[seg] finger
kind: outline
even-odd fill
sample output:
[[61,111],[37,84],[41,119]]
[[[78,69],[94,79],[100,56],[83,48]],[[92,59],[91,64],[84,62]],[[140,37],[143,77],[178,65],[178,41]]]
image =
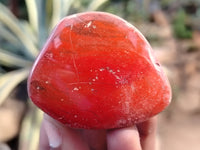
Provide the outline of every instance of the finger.
[[48,139],[44,128],[44,125],[43,120],[41,125],[40,132],[40,137],[39,146],[39,150],[43,149],[44,150],[48,150],[49,148],[48,140],[46,139]]
[[136,127],[135,126],[131,127],[118,129],[112,131],[108,131],[107,138],[107,144],[108,150],[123,150],[121,149],[128,150],[141,150],[141,148],[139,134]]
[[44,117],[41,128],[40,140],[39,149],[42,150],[83,150],[89,150],[89,149],[86,143],[85,144],[80,134],[80,131],[78,130],[72,129],[67,127],[56,121],[47,115],[44,115]]
[[82,130],[82,134],[85,142],[89,145],[90,150],[106,150],[107,145],[106,144],[106,131],[104,130]]
[[141,145],[143,150],[155,150],[156,148],[156,135],[157,123],[157,119],[158,118],[154,117],[149,120],[139,124],[137,124],[138,131],[140,135],[140,139]]
[[[62,138],[58,135],[60,135],[59,132],[55,131],[56,129],[57,131],[57,128],[44,119],[42,122],[42,123],[40,131],[40,137],[39,150],[50,150],[52,148],[56,149],[57,148],[58,150],[61,144],[61,140]],[[49,132],[50,131],[52,132]]]

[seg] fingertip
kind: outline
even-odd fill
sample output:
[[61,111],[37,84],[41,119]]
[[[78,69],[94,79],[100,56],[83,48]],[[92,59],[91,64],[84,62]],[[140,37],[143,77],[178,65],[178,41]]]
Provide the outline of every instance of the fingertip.
[[46,150],[51,148],[52,149],[56,149],[60,147],[62,143],[62,137],[61,133],[59,129],[59,127],[53,119],[48,116],[49,115],[44,114],[44,118],[42,122],[40,133],[40,142],[39,146],[41,150]]
[[48,139],[45,129],[43,121],[42,120],[40,131],[40,135],[39,146],[39,150],[48,150],[49,148]]
[[157,117],[153,117],[148,120],[144,122],[137,124],[137,127],[140,135],[144,137],[147,136],[149,136],[151,134],[155,134],[157,129]]
[[47,121],[45,121],[44,124],[46,133],[48,138],[49,146],[52,148],[56,148],[60,147],[62,140],[62,136],[58,128],[54,123]]
[[40,150],[48,150],[52,149],[59,150],[64,150],[68,149],[73,150],[88,150],[88,147],[86,143],[85,144],[80,133],[80,130],[76,129],[73,129],[66,126],[55,120],[46,114],[45,113],[41,128],[40,143]]
[[144,150],[149,150],[149,149],[153,150],[157,149],[158,145],[157,130],[157,117],[154,117],[146,121],[139,124],[137,124],[138,131],[140,135],[140,139],[142,148]]
[[120,150],[124,149],[129,150],[141,150],[139,134],[137,130],[136,126],[132,126],[132,127],[117,129],[109,131],[108,130],[107,139],[107,144],[108,150]]

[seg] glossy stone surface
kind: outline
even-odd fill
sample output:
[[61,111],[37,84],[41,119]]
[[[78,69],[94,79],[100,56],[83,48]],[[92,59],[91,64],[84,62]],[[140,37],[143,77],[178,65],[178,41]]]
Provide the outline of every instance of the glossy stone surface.
[[160,112],[169,104],[171,96],[171,92],[169,83],[160,66],[152,54],[152,50],[149,44],[137,29],[130,24],[116,16],[110,14],[97,12],[88,12],[69,16],[63,19],[55,28],[36,61],[30,74],[28,82],[28,89],[29,95],[33,102],[45,112],[57,120],[73,128],[104,129],[116,128],[130,126],[136,123],[146,120]]

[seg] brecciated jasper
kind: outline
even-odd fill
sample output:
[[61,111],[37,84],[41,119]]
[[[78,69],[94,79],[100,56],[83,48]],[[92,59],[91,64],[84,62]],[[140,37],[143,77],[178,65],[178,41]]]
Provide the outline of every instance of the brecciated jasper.
[[64,124],[74,128],[99,129],[109,129],[129,126],[146,120],[162,111],[169,103],[171,98],[171,90],[167,79],[162,70],[160,65],[154,57],[152,53],[152,48],[140,32],[134,26],[122,19],[111,14],[99,12],[87,12],[69,16],[63,19],[55,28],[34,64],[28,80],[28,92],[30,97],[35,104],[50,116]]

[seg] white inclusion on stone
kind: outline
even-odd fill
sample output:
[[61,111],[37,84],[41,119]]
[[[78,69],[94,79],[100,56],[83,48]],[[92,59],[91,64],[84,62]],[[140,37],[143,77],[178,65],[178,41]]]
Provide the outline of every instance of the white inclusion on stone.
[[95,30],[96,26],[95,25],[92,26]]
[[92,79],[92,81],[95,81],[95,79]]
[[135,87],[133,83],[132,82],[131,87],[132,92],[135,91]]
[[50,59],[53,58],[53,53],[49,52],[50,53],[46,53],[45,56],[46,57]]
[[80,90],[76,87],[72,90],[76,91]]
[[54,44],[55,48],[58,48],[62,43],[59,37],[58,37],[54,39]]
[[121,119],[117,121],[117,125],[123,125],[127,123],[128,122],[124,119]]
[[118,75],[114,75],[116,79],[120,80],[121,79]]
[[104,68],[100,68],[99,71],[101,71],[101,72],[105,70]]
[[125,111],[124,109],[125,113],[127,113],[128,114],[130,110],[130,104],[128,100],[127,102],[125,102],[124,106],[125,104]]
[[50,81],[45,81],[46,84],[50,83],[48,82]]
[[60,117],[57,119],[61,120],[65,117]]
[[131,53],[130,52],[126,50],[124,52],[127,54]]
[[39,90],[40,90],[40,86],[37,86],[36,89]]
[[91,26],[92,22],[91,20],[90,22],[89,22],[84,26],[88,28]]
[[113,73],[113,70],[111,69],[108,71],[111,73]]

